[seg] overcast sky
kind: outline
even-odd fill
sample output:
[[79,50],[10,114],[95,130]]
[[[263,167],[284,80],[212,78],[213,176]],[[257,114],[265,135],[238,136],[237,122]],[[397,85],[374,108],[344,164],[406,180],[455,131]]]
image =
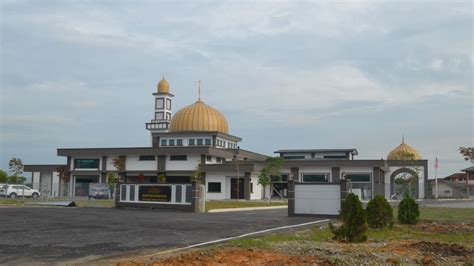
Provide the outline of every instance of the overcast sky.
[[286,148],[358,148],[360,159],[382,159],[400,143],[403,133],[407,143],[419,150],[430,165],[430,177],[434,176],[433,163],[435,156],[440,160],[439,176],[447,175],[471,165],[463,161],[458,151],[459,146],[473,146],[473,62],[473,5],[471,1],[309,1],[2,1],[1,6],[1,127],[0,168],[6,169],[8,161],[13,156],[22,158],[25,164],[44,163],[65,163],[65,158],[55,156],[57,147],[114,147],[151,145],[149,134],[144,124],[153,118],[153,93],[164,72],[174,95],[174,111],[197,100],[197,82],[202,79],[202,98],[206,103],[219,109],[227,116],[231,134],[243,137],[241,148],[272,155],[274,150]]

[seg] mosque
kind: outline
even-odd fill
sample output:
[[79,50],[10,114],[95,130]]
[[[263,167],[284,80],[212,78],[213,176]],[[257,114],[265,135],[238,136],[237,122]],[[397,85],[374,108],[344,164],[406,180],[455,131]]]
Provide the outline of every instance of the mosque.
[[[147,147],[87,148],[57,148],[57,156],[65,157],[66,165],[25,165],[25,172],[31,172],[33,188],[50,197],[87,196],[92,183],[105,183],[110,172],[119,178],[120,183],[153,184],[157,183],[176,184],[190,184],[197,172],[204,187],[206,199],[241,199],[252,200],[278,196],[283,197],[287,196],[288,180],[305,183],[337,183],[343,180],[350,181],[350,190],[364,200],[369,200],[379,193],[389,199],[396,199],[407,189],[415,198],[423,198],[429,195],[427,183],[428,173],[427,160],[423,160],[419,152],[407,144],[403,139],[401,144],[390,152],[386,159],[360,160],[353,158],[358,155],[357,149],[282,149],[274,152],[285,160],[280,177],[273,180],[271,187],[262,187],[257,180],[268,156],[239,148],[239,144],[243,139],[230,133],[228,121],[223,113],[203,102],[200,98],[195,102],[179,110],[173,115],[172,109],[174,96],[171,92],[169,83],[164,78],[159,82],[154,96],[154,106],[153,119],[145,124],[146,128],[150,133],[151,145]],[[67,169],[67,175],[59,169]]]

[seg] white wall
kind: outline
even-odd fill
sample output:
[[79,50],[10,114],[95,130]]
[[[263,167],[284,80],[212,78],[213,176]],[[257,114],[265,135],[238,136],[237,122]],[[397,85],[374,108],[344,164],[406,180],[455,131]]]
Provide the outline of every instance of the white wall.
[[139,156],[127,156],[126,161],[126,170],[129,171],[135,171],[133,170],[141,171],[139,170],[146,171],[156,171],[157,169],[157,159],[156,155],[154,161],[141,161],[139,160]]
[[166,156],[166,170],[169,171],[180,171],[178,170],[190,171],[190,170],[194,171],[199,163],[201,159],[200,156],[190,155],[188,155],[186,161],[170,161],[170,156]]
[[116,171],[118,170],[114,167],[113,163],[113,160],[117,158],[118,160],[119,156],[107,156],[106,161],[106,171]]
[[[253,193],[251,193],[250,198],[252,200],[258,200],[262,199],[263,193],[263,187],[259,184],[258,183],[258,177],[255,173],[255,175],[251,175],[251,182],[253,185]],[[266,195],[270,195],[269,192],[270,192],[268,187],[268,191],[266,194]]]
[[[211,173],[207,174],[206,172],[206,195],[207,195],[206,199],[213,200],[230,199],[230,179],[226,177],[226,173]],[[213,193],[207,193],[208,185],[209,182],[220,182],[221,184],[221,192],[219,193],[211,192]]]
[[32,183],[33,189],[39,190],[40,186],[40,172],[33,172],[32,177]]
[[60,184],[59,179],[59,173],[57,172],[53,172],[52,175],[52,192],[51,196],[54,197],[58,197],[59,195],[59,188]]
[[322,184],[295,184],[295,214],[308,214],[331,215],[338,215],[340,210],[341,201],[340,188],[339,184],[320,185]]

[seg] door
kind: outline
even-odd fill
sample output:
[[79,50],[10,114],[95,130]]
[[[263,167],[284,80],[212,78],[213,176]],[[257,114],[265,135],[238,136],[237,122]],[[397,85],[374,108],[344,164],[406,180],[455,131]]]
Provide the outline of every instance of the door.
[[244,179],[242,178],[231,178],[231,199],[244,199]]

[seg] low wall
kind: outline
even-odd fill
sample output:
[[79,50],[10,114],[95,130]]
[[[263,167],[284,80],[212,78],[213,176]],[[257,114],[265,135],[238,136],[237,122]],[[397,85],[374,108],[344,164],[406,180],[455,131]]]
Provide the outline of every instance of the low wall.
[[126,183],[117,185],[115,199],[116,207],[120,208],[123,207],[142,208],[157,209],[178,210],[183,211],[198,212],[199,208],[201,193],[199,183],[187,184],[163,184],[151,183],[147,184],[141,183]]

